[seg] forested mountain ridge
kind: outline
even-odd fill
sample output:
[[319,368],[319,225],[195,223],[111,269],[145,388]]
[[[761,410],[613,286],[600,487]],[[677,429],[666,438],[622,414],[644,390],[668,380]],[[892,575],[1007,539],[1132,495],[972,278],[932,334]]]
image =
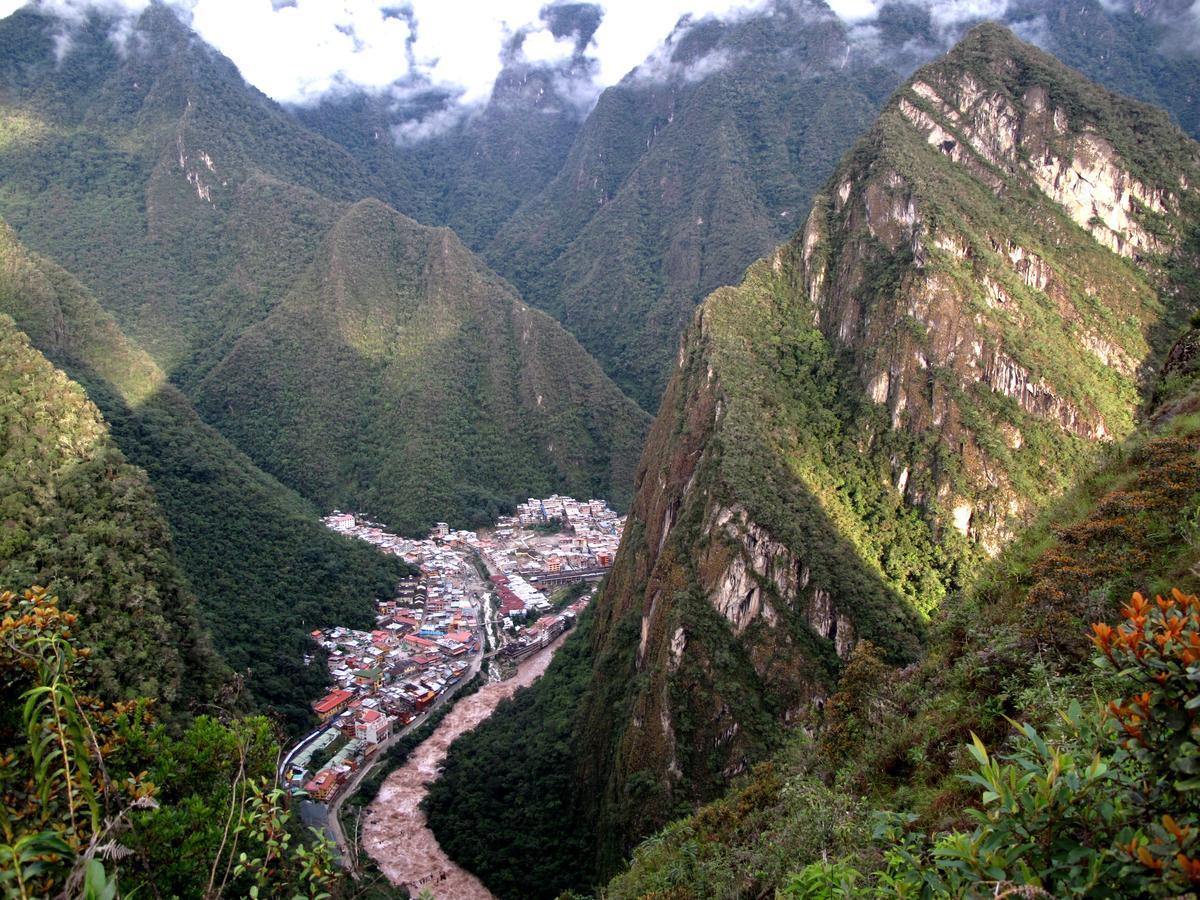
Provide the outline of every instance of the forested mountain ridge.
[[722,284],[732,283],[751,260],[795,228],[830,165],[864,129],[898,77],[891,70],[855,59],[843,69],[850,50],[845,25],[822,4],[775,3],[764,13],[729,23],[714,19],[681,22],[658,53],[600,96],[556,178],[505,223],[483,255],[531,301],[557,316],[602,362],[620,385],[649,410],[656,410],[668,373],[671,350],[700,298]]
[[93,689],[110,700],[150,696],[157,698],[164,716],[185,713],[189,701],[209,700],[228,673],[218,662],[207,635],[198,624],[195,599],[177,566],[172,549],[171,534],[145,473],[127,462],[111,438],[102,416],[82,390],[34,349],[8,316],[0,313],[0,437],[0,516],[4,523],[0,552],[0,590],[21,590],[36,583],[65,598],[66,608],[81,616],[80,638],[93,652],[87,677]]
[[607,377],[555,320],[525,304],[447,229],[422,226],[373,199],[346,208],[323,240],[312,265],[261,323],[247,330],[223,361],[196,387],[199,411],[267,469],[325,507],[338,505],[375,511],[394,528],[419,534],[438,518],[475,525],[487,523],[521,492],[548,493],[562,486],[584,496],[608,496],[625,506],[648,419]]
[[[185,28],[170,9],[154,4],[131,25],[123,48],[116,46],[112,21],[97,13],[73,30],[60,62],[54,52],[55,18],[31,9],[0,22],[0,109],[13,139],[0,148],[0,209],[25,242],[69,268],[201,411],[259,464],[322,507],[354,506],[407,531],[422,532],[438,519],[476,526],[530,492],[562,489],[628,501],[631,474],[649,417],[628,402],[578,345],[541,314],[528,313],[528,343],[487,341],[468,316],[459,335],[442,335],[479,356],[468,365],[445,365],[422,330],[444,311],[432,302],[442,289],[432,280],[424,294],[405,293],[383,268],[396,261],[344,238],[365,208],[382,211],[390,190],[342,147],[317,135],[244,82],[231,63]],[[404,325],[387,339],[397,343],[393,358],[424,342],[433,355],[389,370],[388,380],[345,348],[337,329],[306,331],[296,372],[276,371],[275,361],[253,352],[305,303],[322,316],[323,290],[339,291],[352,281],[363,306],[357,313]],[[476,403],[471,412],[476,438],[460,441],[465,422],[462,404],[423,401],[421,422],[407,417],[399,398],[422,394],[431,385],[475,403],[469,378],[481,371],[505,375],[503,404]],[[277,409],[246,423],[238,406],[226,407],[216,370],[243,385],[273,384]],[[514,304],[514,292],[488,272],[479,274],[499,311]],[[443,247],[419,239],[399,251],[412,275],[423,266],[417,248],[440,253]],[[475,272],[482,265],[458,245],[455,267]],[[376,474],[396,473],[411,492],[376,482]],[[337,247],[336,278],[324,278],[332,247]],[[308,410],[302,426],[276,410]],[[476,471],[473,450],[494,462]],[[318,384],[308,364],[326,362]],[[388,406],[390,415],[369,415],[375,403]],[[335,394],[344,402],[333,412],[325,404]],[[552,367],[533,357],[539,353],[555,357]],[[496,473],[495,483],[483,483],[480,472]],[[430,309],[404,307],[428,298]],[[406,426],[384,434],[383,422]],[[256,387],[240,399],[253,406]],[[441,277],[432,259],[427,277]]]
[[[283,243],[269,253],[250,228],[280,202],[276,184],[296,185],[333,200],[354,200],[378,188],[342,148],[303,129],[285,111],[246,84],[230,62],[191,33],[168,7],[154,3],[138,19],[121,45],[113,18],[92,10],[81,23],[66,22],[33,7],[20,10],[0,22],[0,105],[12,140],[6,141],[0,163],[5,177],[0,197],[3,215],[31,248],[51,256],[91,289],[129,335],[176,378],[205,361],[193,355],[250,317],[262,317],[272,293],[286,285],[288,274],[276,258],[291,247]],[[292,222],[275,213],[285,235],[304,230],[305,220],[295,211]],[[55,35],[65,31],[61,60],[56,50]]]
[[[558,175],[509,219],[482,253],[492,266],[515,283],[526,299],[557,316],[628,393],[655,412],[672,367],[671,349],[688,324],[695,305],[717,286],[736,283],[747,266],[793,232],[844,151],[864,132],[891,92],[917,66],[938,54],[947,36],[919,4],[884,4],[875,19],[850,29],[821,2],[777,2],[754,14],[683,20],[656,54],[603,94],[582,127]],[[1181,3],[1138,4],[1130,8],[1090,0],[1005,3],[1003,19],[1036,36],[1040,44],[1107,87],[1165,106],[1190,134],[1199,133],[1200,102],[1190,88],[1200,71],[1195,53],[1172,44],[1172,22],[1188,14]]]
[[[642,458],[629,524],[591,627],[592,674],[555,685],[550,674],[532,692],[575,699],[560,711],[572,724],[578,828],[598,836],[598,872],[613,866],[636,840],[680,810],[713,795],[780,741],[781,727],[829,696],[857,642],[868,640],[892,666],[917,659],[925,636],[921,618],[974,584],[986,560],[1033,520],[1044,503],[1091,471],[1100,444],[1130,434],[1141,399],[1139,373],[1154,368],[1197,303],[1198,149],[1162,112],[1104,91],[998,26],[979,26],[945,58],[916,72],[837,169],[799,235],[750,269],[740,286],[718,290],[704,302],[679,348],[677,367]],[[531,761],[509,745],[488,746],[494,724],[482,726],[469,751],[518,770]],[[465,779],[450,779],[438,789],[443,809],[478,800]],[[485,848],[475,870],[511,885],[512,870]],[[492,805],[481,827],[505,830],[507,813]]]
[[[134,346],[86,289],[55,264],[24,249],[9,228],[0,225],[0,312],[12,316],[38,349],[86,388],[89,397],[103,412],[113,439],[129,460],[146,471],[173,536],[176,557],[198,602],[198,617],[214,637],[217,650],[231,669],[244,676],[245,688],[256,703],[272,705],[295,728],[309,721],[308,702],[327,684],[328,676],[320,664],[304,665],[303,658],[312,651],[308,633],[317,622],[371,624],[374,597],[388,594],[406,567],[361,543],[332,534],[319,523],[317,509],[264,473],[202,420],[147,355]],[[24,503],[25,492],[17,492],[11,502]]]

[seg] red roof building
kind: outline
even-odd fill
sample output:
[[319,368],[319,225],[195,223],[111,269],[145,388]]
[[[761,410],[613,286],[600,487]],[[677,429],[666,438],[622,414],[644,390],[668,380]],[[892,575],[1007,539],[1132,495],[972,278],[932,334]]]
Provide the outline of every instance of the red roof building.
[[437,647],[436,642],[416,635],[406,635],[403,640],[407,643],[417,648],[426,649],[432,649]]
[[321,721],[326,721],[344,710],[354,696],[351,692],[339,689],[332,692],[320,700],[313,703],[312,708]]
[[337,786],[337,775],[330,770],[322,770],[304,786],[304,790],[319,801],[327,800]]

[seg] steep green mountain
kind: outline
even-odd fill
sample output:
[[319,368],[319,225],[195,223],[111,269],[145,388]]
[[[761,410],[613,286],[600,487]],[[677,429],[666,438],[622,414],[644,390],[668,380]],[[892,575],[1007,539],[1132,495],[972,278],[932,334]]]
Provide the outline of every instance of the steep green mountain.
[[[515,295],[462,250],[399,222],[380,202],[360,202],[391,193],[343,148],[315,134],[242,81],[232,64],[194,37],[166,7],[154,5],[129,26],[125,46],[116,46],[112,21],[97,14],[72,30],[61,61],[54,56],[55,19],[28,9],[0,22],[0,110],[9,139],[0,148],[0,208],[26,244],[58,261],[83,281],[124,330],[240,449],[313,503],[359,507],[405,530],[420,531],[439,518],[474,525],[532,491],[565,489],[628,501],[631,474],[647,420],[550,319],[517,309]],[[304,333],[281,355],[263,343],[293,335],[304,319]],[[378,330],[370,335],[343,333],[345,315]],[[374,220],[395,240],[358,239]],[[445,264],[421,254],[447,251]],[[234,384],[244,393],[228,404]]]
[[563,487],[583,496],[606,495],[625,506],[647,423],[645,415],[615,387],[569,335],[547,315],[529,308],[446,229],[421,226],[374,199],[347,208],[321,243],[314,262],[264,321],[248,330],[196,390],[200,412],[268,470],[322,505],[369,509],[406,533],[424,531],[437,518],[483,525],[516,496]]
[[1142,0],[1136,3],[1105,3],[1094,0],[1073,3],[1068,0],[1023,0],[1009,4],[1004,21],[1021,28],[1061,61],[1108,88],[1167,109],[1185,132],[1194,137],[1200,135],[1200,97],[1193,88],[1200,76],[1200,60],[1194,44],[1195,32],[1188,21],[1193,14],[1188,0]]
[[[655,55],[600,97],[556,178],[506,222],[483,254],[492,266],[515,283],[526,299],[556,316],[596,356],[615,381],[648,410],[655,410],[671,371],[673,348],[698,302],[718,286],[736,283],[747,266],[793,232],[838,160],[875,117],[887,96],[914,67],[941,52],[946,36],[921,4],[885,3],[876,18],[849,30],[823,3],[778,2],[758,14],[722,19],[684,20]],[[1102,4],[1099,0],[1030,2],[1004,4],[1003,16],[1068,63],[1106,86],[1167,107],[1189,133],[1198,133],[1200,108],[1194,86],[1200,74],[1200,61],[1189,47],[1173,47],[1174,22],[1187,18],[1186,3]]]
[[[1196,506],[1200,493],[1200,332],[1193,326],[1174,346],[1151,394],[1140,428],[1127,440],[1109,447],[1097,469],[1059,500],[994,561],[971,591],[948,602],[931,634],[922,665],[898,672],[860,651],[843,673],[837,694],[824,714],[808,720],[817,741],[794,735],[787,749],[734,785],[725,797],[674,823],[637,849],[627,869],[610,882],[604,894],[614,900],[662,894],[677,896],[760,896],[789,886],[791,875],[820,860],[851,863],[867,872],[886,868],[881,854],[894,848],[895,836],[874,840],[870,810],[893,810],[914,816],[913,835],[974,827],[967,810],[978,803],[976,786],[962,779],[972,772],[972,758],[962,750],[975,733],[994,751],[1013,745],[1012,719],[1033,722],[1047,735],[1075,699],[1087,710],[1097,695],[1106,696],[1111,679],[1089,662],[1089,623],[1117,621],[1116,611],[1135,591],[1168,594],[1173,586],[1195,594],[1200,553],[1195,534]],[[857,894],[874,897],[862,883]],[[813,896],[798,890],[785,896]]]
[[[888,665],[903,666],[921,655],[925,615],[976,583],[985,561],[1033,522],[1046,501],[1074,485],[1094,465],[1099,445],[1131,433],[1140,401],[1139,373],[1154,368],[1199,298],[1197,147],[1156,110],[1107,92],[996,26],[980,26],[943,59],[917,72],[892,100],[816,199],[806,225],[791,241],[751,267],[740,286],[716,290],[700,308],[679,349],[675,372],[643,456],[626,534],[591,627],[592,678],[571,691],[548,675],[534,690],[577,700],[570,739],[578,787],[571,813],[585,833],[597,835],[596,871],[608,871],[638,838],[721,788],[780,744],[784,728],[828,699],[857,643],[870,641]],[[437,833],[464,827],[477,872],[503,886],[521,876],[478,835],[516,829],[511,810],[541,803],[535,792],[488,810],[474,826],[449,813],[430,819]],[[492,777],[515,776],[531,759],[504,741],[501,722],[482,727],[463,752],[505,760]],[[441,809],[481,804],[450,756]],[[564,883],[587,875],[587,861],[564,873]]]
[[[184,27],[167,7],[155,4],[129,27],[122,45],[113,19],[95,12],[76,26],[34,9],[22,9],[0,22],[0,100],[6,138],[0,158],[0,212],[31,249],[49,255],[83,281],[135,342],[176,378],[203,364],[208,346],[267,312],[271,298],[286,287],[304,236],[319,226],[319,211],[309,212],[291,196],[281,198],[278,183],[293,184],[334,200],[357,199],[374,187],[347,152],[298,126],[291,116],[243,82],[234,66]],[[54,35],[66,33],[60,60]]]
[[165,710],[179,712],[189,700],[210,699],[224,673],[196,619],[195,600],[177,566],[172,549],[171,534],[145,473],[128,462],[112,440],[106,422],[81,388],[56,369],[33,347],[8,316],[0,314],[0,514],[4,524],[0,547],[0,589],[18,591],[36,583],[61,596],[81,619],[80,639],[93,650],[88,677],[94,688],[109,699],[156,696]]
[[735,281],[747,264],[795,228],[833,163],[866,127],[899,77],[886,68],[855,63],[843,70],[850,49],[844,25],[824,5],[778,3],[766,14],[728,23],[714,19],[682,22],[653,57],[600,97],[554,181],[506,222],[484,254],[491,264],[517,285],[527,299],[558,317],[604,365],[615,380],[647,409],[656,409],[668,374],[672,351],[698,300],[718,286]]
[[[307,631],[324,623],[368,625],[373,621],[373,598],[388,594],[405,567],[364,544],[337,536],[321,526],[316,509],[263,472],[201,420],[152,360],[129,342],[91,294],[58,266],[25,250],[7,227],[0,229],[0,311],[13,317],[37,348],[81,384],[106,418],[114,442],[129,460],[146,471],[173,536],[177,558],[198,601],[199,615],[225,662],[244,679],[244,689],[258,704],[270,704],[295,727],[309,720],[308,704],[328,682],[321,661],[306,666],[302,659],[313,650]],[[161,594],[172,587],[168,570],[156,590]]]

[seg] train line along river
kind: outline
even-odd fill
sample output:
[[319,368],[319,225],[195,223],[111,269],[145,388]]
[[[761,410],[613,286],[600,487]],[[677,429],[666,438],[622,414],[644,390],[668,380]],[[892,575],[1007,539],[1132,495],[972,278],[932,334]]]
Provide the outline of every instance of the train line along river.
[[522,663],[513,679],[488,684],[475,693],[459,700],[430,737],[414,750],[404,765],[389,775],[369,809],[362,825],[361,844],[392,882],[407,887],[414,896],[422,889],[428,887],[437,900],[484,900],[493,896],[473,874],[457,865],[445,854],[428,826],[420,804],[426,793],[426,784],[435,780],[451,743],[459,736],[488,718],[500,701],[510,696],[519,688],[530,684],[540,676],[565,638],[561,638]]

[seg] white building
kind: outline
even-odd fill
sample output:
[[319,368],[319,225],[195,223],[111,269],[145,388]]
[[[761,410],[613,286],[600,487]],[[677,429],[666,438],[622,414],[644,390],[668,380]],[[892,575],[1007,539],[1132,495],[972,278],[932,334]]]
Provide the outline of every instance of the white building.
[[390,735],[391,731],[392,718],[387,716],[375,709],[362,709],[355,722],[355,738],[363,741],[369,745],[375,744],[387,739]]

